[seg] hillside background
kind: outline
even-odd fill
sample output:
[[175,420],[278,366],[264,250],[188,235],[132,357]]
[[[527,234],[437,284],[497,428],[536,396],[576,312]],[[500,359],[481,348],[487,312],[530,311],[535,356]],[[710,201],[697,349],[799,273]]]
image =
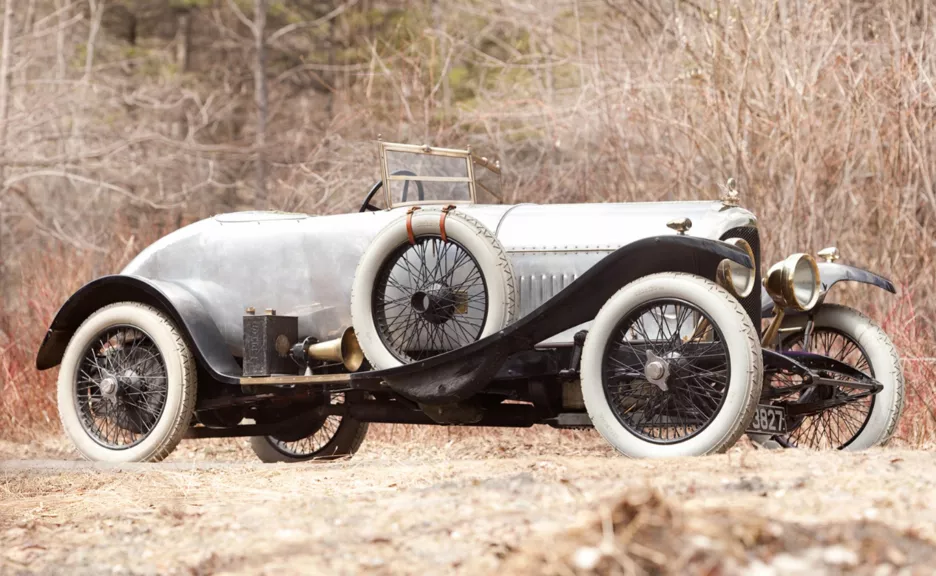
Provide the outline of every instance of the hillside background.
[[899,298],[865,287],[838,288],[834,298],[862,307],[886,327],[905,357],[911,407],[899,437],[910,444],[931,441],[934,427],[936,272],[936,4],[924,0],[886,1],[542,0],[349,0],[345,2],[214,0],[5,0],[0,66],[0,437],[56,427],[53,373],[35,373],[32,356],[55,310],[67,295],[95,276],[116,271],[150,241],[189,222],[217,213],[254,207],[324,214],[354,210],[378,175],[375,140],[380,133],[385,140],[471,147],[502,162],[505,202],[657,201],[716,198],[726,178],[736,177],[743,203],[760,217],[765,262],[835,244],[846,261],[889,275],[901,286]]

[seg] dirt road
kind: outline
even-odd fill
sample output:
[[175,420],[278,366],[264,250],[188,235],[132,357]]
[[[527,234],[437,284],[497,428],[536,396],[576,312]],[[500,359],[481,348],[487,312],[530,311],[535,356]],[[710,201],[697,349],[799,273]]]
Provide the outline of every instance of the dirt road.
[[391,444],[373,441],[353,460],[309,465],[263,465],[244,460],[241,445],[187,445],[166,464],[113,467],[45,460],[10,459],[69,455],[0,443],[0,494],[0,571],[82,574],[121,573],[492,573],[658,570],[703,572],[718,564],[724,572],[797,573],[806,570],[930,573],[936,570],[936,460],[934,452],[885,449],[856,454],[762,451],[747,447],[714,457],[665,461],[635,461],[615,456],[590,433],[563,434],[547,442],[462,436],[451,442]]

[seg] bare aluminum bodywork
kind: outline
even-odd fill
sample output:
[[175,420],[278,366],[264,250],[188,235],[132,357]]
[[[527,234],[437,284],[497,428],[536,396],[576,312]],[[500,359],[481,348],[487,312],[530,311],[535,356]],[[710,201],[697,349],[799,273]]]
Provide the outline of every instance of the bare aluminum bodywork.
[[[121,273],[177,284],[195,296],[210,314],[234,356],[242,356],[242,316],[247,307],[275,309],[278,314],[298,316],[300,335],[324,339],[337,338],[342,328],[351,325],[350,310],[351,287],[359,259],[378,232],[405,214],[405,207],[384,211],[325,216],[268,212],[243,212],[216,216],[187,226],[157,241],[138,255]],[[690,235],[717,240],[732,228],[757,225],[752,212],[718,202],[638,203],[552,205],[466,205],[457,207],[492,229],[511,257],[520,303],[521,317],[536,309],[604,257],[624,245],[643,238],[674,233],[665,224],[673,218],[689,217],[693,223]],[[571,345],[573,329],[544,342],[550,345]]]

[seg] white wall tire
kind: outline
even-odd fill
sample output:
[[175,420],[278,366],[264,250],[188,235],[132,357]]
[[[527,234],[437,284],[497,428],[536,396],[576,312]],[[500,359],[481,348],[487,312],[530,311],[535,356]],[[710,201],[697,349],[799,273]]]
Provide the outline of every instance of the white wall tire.
[[[123,302],[107,306],[95,312],[76,330],[65,351],[58,378],[57,391],[59,414],[64,429],[82,455],[89,460],[109,462],[149,462],[162,460],[175,448],[189,427],[196,399],[197,387],[196,364],[187,344],[179,331],[165,315],[153,307],[135,302]],[[100,385],[88,382],[101,380],[97,375],[88,378],[87,372],[82,374],[82,363],[107,331],[120,329],[130,327],[143,333],[158,351],[150,354],[161,359],[165,382],[165,390],[160,392],[160,410],[137,442],[130,442],[134,437],[129,430],[115,432],[117,439],[114,443],[105,442],[95,432],[97,424],[91,423],[85,411],[79,407],[79,379],[88,390]],[[137,392],[136,399],[147,392]]]
[[[455,210],[448,214],[445,224],[447,238],[464,248],[474,259],[483,277],[486,289],[486,313],[478,335],[472,339],[477,340],[501,330],[516,319],[517,306],[513,270],[506,252],[491,231],[477,220]],[[381,336],[374,313],[373,302],[377,278],[388,259],[409,243],[405,215],[391,223],[376,236],[364,254],[357,268],[352,288],[351,303],[352,323],[359,342],[369,362],[375,369],[386,369],[404,364],[407,357],[398,350],[392,350]],[[422,209],[412,214],[412,230],[416,238],[439,237],[441,210]]]
[[[858,310],[835,304],[822,304],[814,311],[814,330],[819,331],[824,329],[841,333],[847,336],[858,345],[868,364],[869,374],[883,386],[882,390],[874,396],[870,411],[863,426],[855,436],[840,449],[851,451],[858,451],[885,443],[889,440],[895,431],[903,410],[905,389],[904,377],[898,353],[893,343],[881,327]],[[783,328],[805,328],[806,319],[804,314],[784,319]],[[796,335],[784,339],[789,343]],[[811,352],[824,353],[811,347]],[[860,369],[868,370],[863,365]]]
[[311,461],[324,461],[351,456],[355,454],[365,439],[368,428],[368,423],[342,418],[334,435],[323,447],[307,452],[298,452],[290,445],[299,443],[284,443],[271,436],[250,437],[251,447],[257,457],[264,463],[295,463]]
[[[295,463],[311,461],[323,461],[351,456],[356,453],[366,437],[369,424],[346,416],[330,415],[319,419],[306,419],[301,426],[308,427],[301,432],[276,435],[251,437],[250,441],[251,447],[257,457],[264,463]],[[348,399],[360,401],[369,396],[358,392],[329,394],[329,404],[344,404]]]
[[[598,314],[586,338],[581,363],[581,377],[583,396],[588,413],[595,427],[612,446],[626,456],[653,458],[693,456],[722,452],[735,443],[749,425],[761,393],[763,373],[763,359],[758,337],[752,322],[739,302],[725,290],[707,279],[683,273],[661,273],[645,277],[628,284],[609,299]],[[606,391],[603,369],[606,350],[622,320],[652,302],[684,301],[708,315],[721,335],[722,348],[726,349],[730,370],[719,408],[704,427],[679,441],[671,443],[654,442],[638,435],[626,427],[612,406]]]

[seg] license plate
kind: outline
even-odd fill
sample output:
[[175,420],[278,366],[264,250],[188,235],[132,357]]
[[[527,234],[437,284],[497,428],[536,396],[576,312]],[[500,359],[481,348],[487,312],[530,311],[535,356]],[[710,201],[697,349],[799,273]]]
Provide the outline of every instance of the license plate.
[[784,408],[770,405],[758,405],[755,411],[753,419],[747,431],[749,433],[772,434],[782,433],[786,431],[786,413]]

